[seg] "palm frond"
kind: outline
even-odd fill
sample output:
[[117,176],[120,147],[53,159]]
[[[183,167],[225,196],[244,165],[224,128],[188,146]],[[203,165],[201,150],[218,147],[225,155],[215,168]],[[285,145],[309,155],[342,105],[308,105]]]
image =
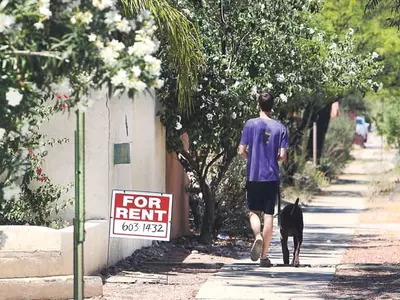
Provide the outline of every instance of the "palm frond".
[[179,11],[173,7],[165,0],[121,0],[123,7],[125,13],[134,17],[141,9],[146,9],[152,12],[156,20],[161,31],[161,36],[165,39],[169,46],[168,56],[170,61],[175,67],[177,71],[177,85],[178,101],[182,108],[188,109],[191,104],[191,96],[192,92],[197,85],[198,80],[197,76],[199,68],[203,63],[203,56],[201,50],[201,42],[196,27]]

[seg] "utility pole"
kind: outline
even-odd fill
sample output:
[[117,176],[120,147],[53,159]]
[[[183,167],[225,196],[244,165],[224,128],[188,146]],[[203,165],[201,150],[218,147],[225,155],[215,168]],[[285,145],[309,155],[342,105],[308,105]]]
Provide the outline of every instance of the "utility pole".
[[317,123],[315,122],[313,122],[313,164],[315,168],[317,165]]
[[84,186],[85,182],[84,177],[85,157],[84,153],[85,131],[85,116],[83,112],[78,109],[76,113],[75,149],[75,207],[74,230],[74,300],[84,300],[84,281],[83,277],[84,273],[84,244],[85,234],[84,230],[85,214],[85,193]]

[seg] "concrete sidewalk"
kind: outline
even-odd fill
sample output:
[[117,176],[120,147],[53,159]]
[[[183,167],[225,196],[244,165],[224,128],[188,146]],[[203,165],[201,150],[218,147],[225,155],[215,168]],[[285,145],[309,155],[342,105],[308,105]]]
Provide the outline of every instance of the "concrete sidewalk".
[[[392,166],[393,155],[381,157],[381,138],[370,133],[370,139],[366,149],[355,150],[354,155],[357,159],[347,166],[340,180],[323,190],[322,196],[315,197],[310,205],[304,208],[304,218],[305,226],[303,243],[300,254],[300,262],[302,266],[298,268],[283,266],[279,235],[279,230],[275,227],[273,240],[271,244],[270,257],[274,266],[270,268],[261,268],[249,259],[239,260],[232,264],[226,265],[216,274],[203,284],[195,299],[316,299],[324,299],[322,293],[332,279],[335,272],[336,265],[340,264],[341,259],[358,223],[358,215],[363,210],[366,199],[363,195],[368,192],[369,181],[373,179],[370,172],[379,173],[389,170]],[[293,249],[292,240],[289,248]]]

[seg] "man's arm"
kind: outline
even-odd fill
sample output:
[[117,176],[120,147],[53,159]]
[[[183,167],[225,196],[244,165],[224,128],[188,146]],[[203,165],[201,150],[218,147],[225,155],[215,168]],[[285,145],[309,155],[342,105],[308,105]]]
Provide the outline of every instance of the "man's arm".
[[247,145],[244,145],[240,144],[239,147],[239,153],[241,157],[247,160],[248,158],[248,154],[246,149],[247,147]]
[[281,161],[286,161],[287,157],[287,148],[280,148],[278,155],[278,160]]

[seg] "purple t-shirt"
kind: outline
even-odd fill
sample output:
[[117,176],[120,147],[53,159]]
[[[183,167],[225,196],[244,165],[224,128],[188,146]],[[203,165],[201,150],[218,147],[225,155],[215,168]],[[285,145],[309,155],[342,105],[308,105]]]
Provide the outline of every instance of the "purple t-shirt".
[[288,148],[288,138],[287,131],[284,125],[279,122],[272,119],[255,118],[247,121],[244,127],[240,143],[242,145],[248,145],[247,180],[260,182],[265,181],[280,181],[278,158],[278,150],[281,148]]

